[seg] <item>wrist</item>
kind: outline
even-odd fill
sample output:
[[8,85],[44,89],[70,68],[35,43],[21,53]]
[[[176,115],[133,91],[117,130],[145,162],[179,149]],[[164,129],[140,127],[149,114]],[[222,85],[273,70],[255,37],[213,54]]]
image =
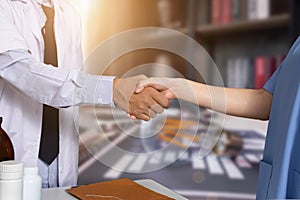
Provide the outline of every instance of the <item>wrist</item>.
[[181,78],[177,78],[173,79],[171,84],[171,88],[173,91],[177,92],[184,87],[184,85],[185,79]]
[[113,90],[115,90],[116,86],[117,85],[119,80],[121,79],[117,77],[115,79],[114,77],[113,84]]

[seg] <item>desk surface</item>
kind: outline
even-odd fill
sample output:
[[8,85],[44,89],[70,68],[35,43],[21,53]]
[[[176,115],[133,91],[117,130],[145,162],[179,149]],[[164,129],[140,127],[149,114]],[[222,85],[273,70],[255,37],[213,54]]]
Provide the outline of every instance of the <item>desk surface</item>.
[[[176,193],[162,185],[150,179],[146,179],[144,180],[140,180],[134,181],[141,185],[156,192],[157,192],[175,199],[178,200],[187,200],[187,198],[185,198]],[[44,189],[42,192],[42,200],[54,200],[52,199],[61,200],[76,200],[76,198],[68,194],[65,190],[67,188],[53,188],[49,189]]]

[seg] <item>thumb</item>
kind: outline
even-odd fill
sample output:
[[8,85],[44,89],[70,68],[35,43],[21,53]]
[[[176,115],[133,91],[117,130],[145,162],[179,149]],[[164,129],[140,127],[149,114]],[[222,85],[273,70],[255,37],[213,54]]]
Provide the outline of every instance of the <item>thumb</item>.
[[161,92],[166,98],[170,100],[175,98],[175,94],[171,91],[170,90],[166,90]]
[[144,89],[146,87],[142,86],[137,86],[136,90],[135,91],[136,94],[141,93]]
[[157,90],[158,91],[163,91],[169,89],[159,84],[155,83],[148,83],[143,85],[138,85],[135,91],[135,93],[139,93],[142,92],[143,89],[147,87],[151,87]]
[[143,91],[144,89],[145,88],[149,86],[149,84],[147,80],[148,79],[145,79],[141,80],[138,84],[136,88],[135,93],[137,93],[137,94]]
[[164,80],[161,78],[157,79],[159,78],[149,78],[147,79],[141,80],[137,86],[136,91],[134,92],[139,93],[143,90],[143,89],[147,87],[151,87],[159,91],[163,91],[168,89],[168,88],[164,86]]

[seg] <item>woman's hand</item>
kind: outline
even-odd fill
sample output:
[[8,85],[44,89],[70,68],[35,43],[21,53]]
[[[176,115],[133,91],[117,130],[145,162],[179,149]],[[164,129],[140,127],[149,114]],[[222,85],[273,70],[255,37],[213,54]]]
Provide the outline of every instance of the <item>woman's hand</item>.
[[163,94],[164,96],[170,100],[176,97],[175,90],[176,83],[176,79],[175,78],[159,77],[151,77],[153,78],[148,78],[140,81],[135,91],[135,93],[139,93],[143,91],[146,87],[151,87],[157,90]]

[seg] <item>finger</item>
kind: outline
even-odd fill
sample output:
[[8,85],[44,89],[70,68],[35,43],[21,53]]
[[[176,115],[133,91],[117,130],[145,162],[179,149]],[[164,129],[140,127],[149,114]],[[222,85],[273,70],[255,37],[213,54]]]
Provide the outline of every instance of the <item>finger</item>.
[[156,92],[153,93],[152,97],[154,101],[155,101],[160,105],[165,108],[169,108],[169,101],[165,96],[160,93],[156,91]]
[[136,120],[137,119],[134,115],[130,115],[130,117],[132,120]]
[[135,92],[135,93],[139,93],[143,91],[146,87],[151,87],[159,91],[163,91],[168,90],[168,88],[162,85],[154,83],[147,83],[145,84],[139,84],[136,89]]
[[158,104],[154,104],[156,105],[151,106],[151,110],[152,110],[156,113],[160,114],[164,112],[164,108]]
[[148,83],[146,80],[148,79],[144,79],[142,80],[138,83],[138,84],[136,88],[135,93],[139,93],[143,91],[145,87],[148,87],[146,86]]
[[149,109],[149,114],[147,114],[151,117],[149,118],[155,118],[157,114],[156,115],[156,111],[155,113],[152,109]]
[[149,108],[142,108],[144,109],[139,108],[137,109],[135,108],[131,114],[130,112],[130,114],[132,118],[132,119],[136,120],[137,119],[146,121],[150,120],[149,112]]
[[[155,100],[157,98],[166,98],[162,95],[160,95],[160,93],[156,91],[155,92],[154,94],[152,93],[149,94],[149,99],[146,100],[144,106],[145,107],[140,107],[139,109],[145,113],[143,114],[148,114],[150,109],[154,112],[157,113],[161,114],[164,110],[164,107],[161,105],[160,106],[161,101],[160,103]],[[166,102],[161,104],[165,104],[163,105],[166,106],[167,106],[166,104],[168,104],[168,100],[166,100]],[[158,95],[161,97],[156,97],[156,95]]]
[[151,87],[159,91],[166,89],[164,87],[157,84],[150,83],[148,84],[142,85],[138,85],[135,91],[135,93],[139,93],[143,91],[145,88],[150,87]]
[[146,121],[149,121],[151,119],[148,115],[144,114],[141,114],[140,116],[139,114],[139,117],[136,118],[138,119]]
[[137,86],[138,87],[143,87],[149,83],[148,81],[150,81],[148,80],[152,78],[146,78],[148,79],[144,79],[139,82]]
[[164,90],[166,91],[162,91],[161,94],[163,94],[166,98],[170,100],[175,98],[176,97],[174,93],[173,92],[169,90]]
[[140,86],[138,86],[135,91],[136,94],[141,93],[144,89],[146,87]]
[[135,92],[137,93],[141,93],[139,92],[143,91],[143,89],[147,87],[151,87],[153,83],[151,83],[152,78],[149,78],[141,80],[138,84]]
[[127,117],[128,117],[133,120],[136,120],[137,118],[135,116],[128,113],[127,112]]

